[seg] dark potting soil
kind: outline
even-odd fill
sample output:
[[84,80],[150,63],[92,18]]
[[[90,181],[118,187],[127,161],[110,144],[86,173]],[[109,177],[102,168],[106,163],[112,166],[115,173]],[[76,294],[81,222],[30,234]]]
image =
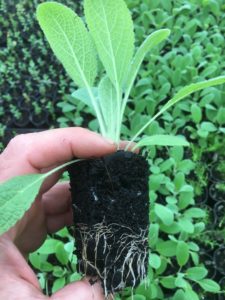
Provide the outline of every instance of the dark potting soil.
[[78,270],[83,274],[94,277],[98,276],[102,282],[103,287],[106,295],[112,292],[119,291],[126,287],[135,287],[147,276],[148,258],[149,198],[148,182],[149,168],[146,159],[139,155],[129,152],[119,151],[115,153],[98,159],[82,161],[69,167],[69,171],[74,215],[74,233],[76,241],[76,254],[78,258]]

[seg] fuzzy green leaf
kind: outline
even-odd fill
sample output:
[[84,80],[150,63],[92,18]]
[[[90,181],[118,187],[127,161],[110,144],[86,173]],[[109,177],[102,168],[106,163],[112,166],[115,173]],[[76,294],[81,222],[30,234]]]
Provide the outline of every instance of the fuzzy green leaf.
[[37,13],[37,18],[44,33],[50,45],[58,59],[59,59],[68,73],[75,83],[81,87],[88,86],[92,86],[97,73],[97,65],[96,52],[90,36],[82,20],[69,8],[59,3],[53,2],[46,2],[38,6]]
[[84,3],[85,15],[88,26],[95,43],[99,56],[105,68],[107,73],[113,84],[117,87],[121,87],[127,74],[133,54],[134,48],[134,39],[133,24],[130,13],[124,1],[120,0],[115,1],[109,0],[85,0]]
[[156,46],[167,38],[170,34],[170,30],[168,29],[162,29],[157,31],[156,31],[149,35],[138,49],[132,61],[129,72],[128,73],[128,78],[126,83],[126,87],[128,94],[129,94],[139,70],[140,67],[146,55],[152,48]]
[[45,175],[41,174],[32,174],[30,175],[18,176],[11,179],[4,183],[0,183],[0,235],[7,231],[10,228],[15,225],[18,220],[21,219],[24,214],[31,206],[33,202],[39,191],[41,185],[45,178]]
[[44,174],[33,174],[18,176],[0,184],[0,235],[9,230],[13,226],[22,218],[25,213],[31,206],[35,199],[44,180],[49,176],[55,172],[67,166],[76,162],[81,161],[78,159],[66,163]]
[[154,136],[146,137],[144,138],[135,145],[134,149],[138,148],[139,147],[156,145],[157,146],[189,146],[189,143],[183,137],[166,135],[152,135]]

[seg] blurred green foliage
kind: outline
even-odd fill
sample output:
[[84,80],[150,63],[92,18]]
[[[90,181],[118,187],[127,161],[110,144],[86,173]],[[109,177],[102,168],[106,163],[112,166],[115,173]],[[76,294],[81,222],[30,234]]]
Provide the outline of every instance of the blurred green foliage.
[[[186,300],[211,299],[206,292],[217,292],[218,287],[209,277],[200,256],[197,236],[201,237],[209,221],[206,210],[196,206],[197,196],[203,197],[203,192],[208,184],[208,168],[215,156],[224,154],[225,112],[225,85],[218,88],[210,88],[195,94],[168,111],[159,120],[154,122],[145,130],[145,134],[160,134],[165,133],[184,134],[192,144],[190,152],[185,152],[180,146],[169,149],[152,147],[146,152],[151,166],[151,175],[149,179],[151,206],[150,216],[151,224],[149,238],[151,249],[147,290],[144,283],[134,291],[133,299],[129,289],[116,296],[115,300],[124,299],[144,300],[159,299]],[[140,44],[146,36],[156,29],[167,28],[171,30],[171,37],[147,56],[136,80],[126,112],[122,134],[124,138],[131,136],[155,113],[156,109],[164,104],[180,88],[190,83],[225,74],[225,4],[223,0],[126,0],[135,23],[136,46]],[[70,94],[75,88],[53,55],[35,19],[34,12],[39,1],[21,0],[17,2],[6,0],[1,0],[0,9],[0,63],[0,105],[4,105],[0,112],[0,117],[10,109],[10,105],[22,98],[22,102],[32,107],[36,102],[40,107],[48,105],[52,112],[52,120],[56,118],[56,105],[61,112],[58,121],[59,126],[81,125],[96,130],[97,126],[95,119],[84,105],[72,98]],[[30,260],[38,275],[42,287],[49,295],[69,282],[80,278],[75,269],[76,259],[73,254],[73,237],[65,230],[48,239],[41,249],[30,256]],[[71,0],[61,2],[80,12],[80,5]],[[4,134],[4,123],[0,127],[0,136]]]

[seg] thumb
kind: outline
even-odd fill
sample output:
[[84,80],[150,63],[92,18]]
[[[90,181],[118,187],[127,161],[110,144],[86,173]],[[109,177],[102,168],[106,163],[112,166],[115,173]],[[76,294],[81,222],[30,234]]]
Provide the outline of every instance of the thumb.
[[51,298],[53,300],[92,300],[90,299],[97,300],[103,300],[105,299],[102,288],[99,282],[96,283],[92,285],[89,283],[88,279],[83,279],[83,280],[72,283],[66,286],[62,289],[53,294]]

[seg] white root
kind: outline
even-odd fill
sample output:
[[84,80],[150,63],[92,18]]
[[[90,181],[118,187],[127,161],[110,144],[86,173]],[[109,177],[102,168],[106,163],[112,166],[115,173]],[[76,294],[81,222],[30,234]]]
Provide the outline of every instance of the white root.
[[[146,278],[147,274],[146,260],[149,249],[142,245],[147,244],[148,236],[147,237],[148,228],[140,230],[139,234],[135,233],[131,228],[114,223],[107,225],[104,222],[93,225],[90,229],[86,224],[78,224],[77,230],[78,230],[81,240],[82,246],[82,259],[83,271],[86,276],[89,266],[93,269],[102,281],[104,286],[104,291],[106,299],[109,299],[110,293],[114,293],[115,291],[120,290],[127,286],[127,281],[131,282],[130,278],[132,278],[132,290],[136,285],[136,283],[142,281]],[[117,286],[112,286],[109,292],[107,289],[107,278],[109,278],[109,274],[118,274],[119,271],[121,279]],[[99,251],[101,251],[101,255],[105,254],[104,261],[105,267],[103,271],[98,269],[98,265],[97,262]],[[89,261],[88,254],[88,248],[90,243],[95,245],[94,252],[94,261]],[[114,261],[109,266],[109,259],[112,251],[116,251],[113,248],[113,244],[116,244],[117,248]],[[119,242],[115,241],[116,233],[121,230],[122,227],[126,232],[121,235]],[[120,270],[116,269],[118,266],[118,262],[124,256]],[[81,264],[79,268],[81,271]],[[99,246],[99,245],[101,245],[101,250]]]

